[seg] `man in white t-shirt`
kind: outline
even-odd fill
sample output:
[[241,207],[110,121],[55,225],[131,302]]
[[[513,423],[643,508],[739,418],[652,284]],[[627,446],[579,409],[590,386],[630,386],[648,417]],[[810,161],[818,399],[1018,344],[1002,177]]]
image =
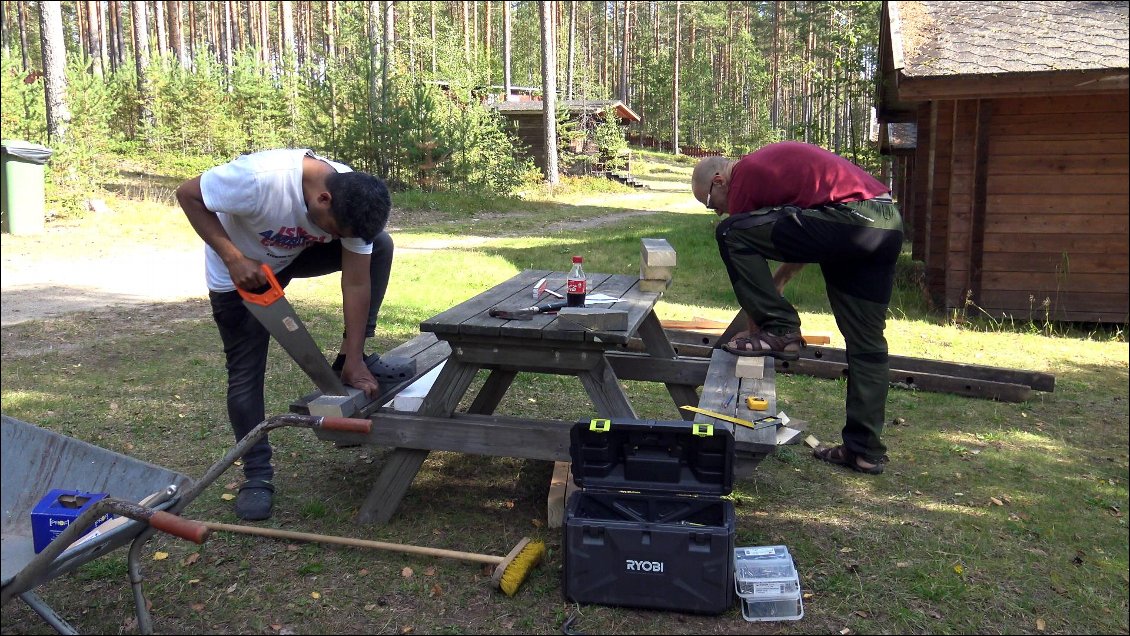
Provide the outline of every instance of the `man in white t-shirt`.
[[[237,442],[265,419],[264,379],[270,335],[244,305],[236,287],[255,291],[268,284],[259,264],[267,262],[284,288],[292,278],[318,276],[340,270],[344,321],[343,343],[334,366],[344,383],[364,391],[369,398],[378,396],[378,377],[386,370],[378,355],[364,355],[365,338],[374,336],[376,319],[387,287],[393,254],[393,241],[384,230],[391,207],[389,193],[383,181],[302,149],[278,149],[249,154],[209,170],[179,186],[176,195],[191,225],[205,242],[206,275],[213,315],[223,343],[228,373],[227,408]],[[241,519],[258,520],[269,518],[274,507],[270,442],[265,437],[243,456],[245,480],[237,497],[235,511]]]

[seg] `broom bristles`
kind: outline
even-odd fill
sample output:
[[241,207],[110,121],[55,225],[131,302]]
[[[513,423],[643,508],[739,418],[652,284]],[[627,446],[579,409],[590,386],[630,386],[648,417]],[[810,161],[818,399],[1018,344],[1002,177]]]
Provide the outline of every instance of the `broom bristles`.
[[497,585],[507,596],[513,596],[528,576],[531,569],[539,565],[546,551],[544,542],[527,540],[517,553],[498,566],[502,571],[500,575],[496,575]]

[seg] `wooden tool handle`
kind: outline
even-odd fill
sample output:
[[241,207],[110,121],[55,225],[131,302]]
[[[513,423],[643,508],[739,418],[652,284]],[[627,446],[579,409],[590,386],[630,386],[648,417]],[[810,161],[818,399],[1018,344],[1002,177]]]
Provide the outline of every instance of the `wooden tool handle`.
[[371,420],[358,418],[332,417],[327,416],[322,418],[321,425],[323,429],[342,432],[359,433],[368,434],[371,430],[372,423]]
[[162,531],[198,544],[202,544],[212,531],[203,523],[183,518],[164,511],[155,511],[149,519],[149,524],[155,528]]
[[354,538],[289,531],[267,528],[226,524],[214,522],[204,522],[204,525],[213,530],[300,541],[319,542],[432,556],[450,558],[466,561],[495,565],[501,564],[505,557],[410,545],[358,539]]

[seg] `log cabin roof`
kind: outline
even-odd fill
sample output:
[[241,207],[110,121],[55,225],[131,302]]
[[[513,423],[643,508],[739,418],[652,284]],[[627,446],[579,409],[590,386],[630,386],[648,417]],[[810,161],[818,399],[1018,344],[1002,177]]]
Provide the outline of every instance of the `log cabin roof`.
[[[610,110],[615,112],[620,119],[631,122],[640,122],[640,116],[619,100],[605,100],[601,101],[583,100],[561,100],[557,103],[559,108],[567,110],[572,113],[586,113],[598,115]],[[519,102],[499,102],[492,105],[502,114],[514,114],[526,112],[539,113],[543,110],[544,103],[540,101],[523,101]]]
[[1127,69],[1130,65],[1130,6],[1125,2],[1088,1],[1072,2],[1035,1],[1025,2],[892,2],[892,41],[896,52],[901,48],[902,70],[907,77],[917,77],[1105,69]]
[[1009,2],[889,1],[883,3],[880,42],[881,79],[877,104],[881,121],[910,122],[918,103],[935,100],[1067,95],[1126,92],[1130,84],[1130,10],[1125,2],[1091,1],[1069,2]]

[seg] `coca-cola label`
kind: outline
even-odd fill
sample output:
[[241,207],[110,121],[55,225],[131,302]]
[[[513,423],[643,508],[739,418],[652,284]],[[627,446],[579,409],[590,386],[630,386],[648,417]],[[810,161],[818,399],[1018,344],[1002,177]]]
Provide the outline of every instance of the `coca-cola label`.
[[571,279],[567,281],[567,294],[586,294],[586,279]]

